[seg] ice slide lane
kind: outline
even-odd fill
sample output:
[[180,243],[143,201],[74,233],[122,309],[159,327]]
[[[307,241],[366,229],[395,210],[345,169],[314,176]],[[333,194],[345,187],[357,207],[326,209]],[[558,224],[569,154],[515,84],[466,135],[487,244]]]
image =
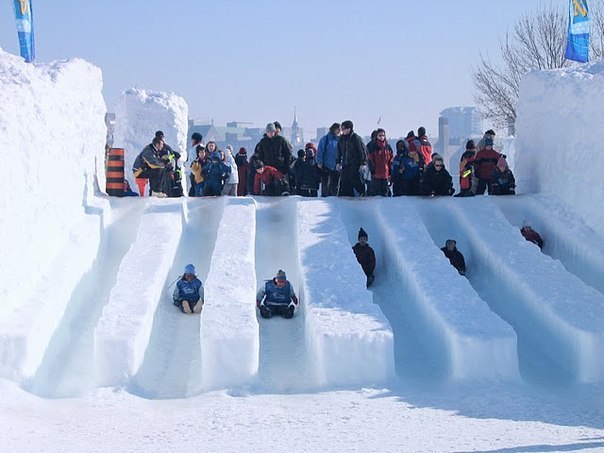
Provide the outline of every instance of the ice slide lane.
[[371,294],[365,287],[365,277],[351,249],[339,209],[340,205],[347,202],[333,198],[328,199],[304,200],[298,201],[298,238],[301,268],[299,280],[309,321],[308,331],[314,334],[317,356],[315,361],[320,385],[327,388],[342,387],[380,385],[394,377],[394,353],[392,329],[377,305],[373,304]]
[[343,208],[343,216],[346,220],[349,241],[356,244],[358,230],[361,225],[368,233],[370,245],[376,250],[376,279],[371,288],[376,302],[390,321],[394,332],[396,369],[398,376],[408,378],[519,380],[519,374],[515,332],[491,311],[488,306],[472,289],[465,278],[459,276],[444,258],[440,249],[436,247],[416,209],[417,204],[431,201],[403,197],[387,199],[355,200]]
[[509,222],[519,230],[525,220],[530,221],[534,229],[540,233],[544,239],[544,244],[543,252],[555,259],[559,260],[566,269],[604,295],[604,238],[599,237],[593,230],[583,225],[575,215],[559,212],[559,206],[554,207],[548,206],[547,200],[531,195],[520,195],[513,197],[493,197],[493,202],[497,205]]
[[41,364],[33,377],[26,385],[28,389],[39,396],[55,398],[80,396],[95,386],[94,366],[94,339],[93,334],[103,308],[108,301],[110,292],[115,283],[120,263],[135,239],[141,217],[147,201],[143,199],[111,199],[111,209],[110,224],[104,226],[101,232],[101,240],[96,259],[92,267],[81,279],[73,291],[65,313],[49,344]]
[[208,276],[219,224],[221,220],[226,202],[226,197],[207,199],[189,199],[185,205],[185,224],[174,260],[165,280],[155,313],[150,337],[141,367],[132,378],[128,390],[133,393],[146,398],[183,398],[193,396],[202,390],[202,357],[200,335],[200,328],[203,317],[195,315],[187,316],[174,306],[172,296],[176,284],[175,280],[182,275],[185,264],[192,263],[196,266],[198,276],[205,285]]
[[[19,305],[0,319],[0,376],[11,379],[30,387],[35,383],[31,379],[38,374],[41,379],[33,390],[43,394],[62,394],[60,382],[48,383],[52,388],[44,388],[44,373],[49,373],[48,379],[53,379],[49,363],[45,358],[46,354],[59,353],[59,359],[65,358],[59,350],[64,342],[62,336],[69,334],[69,329],[80,329],[79,323],[87,319],[89,314],[83,314],[81,319],[75,315],[81,305],[91,310],[91,305],[87,298],[91,297],[90,288],[96,285],[96,273],[102,266],[98,256],[108,244],[107,234],[113,235],[113,226],[109,226],[114,212],[99,209],[87,214],[72,232],[69,241],[54,259],[49,268],[32,289],[31,293]],[[111,269],[101,277],[111,279]],[[64,367],[66,363],[59,363],[57,367]],[[66,323],[74,323],[74,326],[65,326]]]
[[97,386],[127,386],[131,377],[137,373],[142,365],[145,352],[150,339],[154,316],[159,302],[165,294],[165,284],[176,254],[185,221],[186,200],[182,199],[149,199],[147,207],[141,219],[136,239],[124,257],[120,264],[115,285],[111,291],[108,302],[103,308],[101,317],[94,331],[95,371]]
[[297,202],[295,197],[275,199],[262,199],[257,201],[255,254],[256,284],[257,289],[267,280],[274,277],[279,269],[284,270],[300,301],[300,305],[294,317],[288,320],[277,316],[267,320],[256,314],[258,320],[260,335],[259,378],[269,392],[284,392],[303,391],[317,386],[315,351],[312,341],[312,335],[308,328],[308,308],[304,291],[301,285],[301,276],[299,262],[297,228]]
[[214,250],[211,260],[211,268],[205,283],[206,302],[201,319],[202,373],[202,390],[207,390],[243,387],[250,384],[257,377],[259,354],[259,331],[255,311],[256,276],[254,272],[254,242],[256,225],[255,202],[251,197],[222,197],[228,199],[216,238]]
[[518,352],[522,376],[533,381],[573,381],[585,383],[595,383],[604,381],[604,362],[600,359],[604,345],[604,299],[601,294],[565,270],[559,262],[540,252],[538,248],[523,239],[516,228],[510,224],[492,201],[481,196],[473,199],[455,200],[445,199],[433,200],[421,210],[434,241],[439,245],[449,237],[457,239],[458,248],[466,255],[468,270],[467,275],[474,289],[488,302],[490,307],[514,328],[518,337]]

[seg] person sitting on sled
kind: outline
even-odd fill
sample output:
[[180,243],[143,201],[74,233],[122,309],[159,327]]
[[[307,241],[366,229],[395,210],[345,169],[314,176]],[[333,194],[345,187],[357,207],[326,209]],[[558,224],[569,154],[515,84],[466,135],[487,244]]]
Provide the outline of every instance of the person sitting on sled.
[[196,272],[194,264],[187,264],[185,267],[183,276],[178,280],[173,294],[173,301],[174,305],[180,308],[182,312],[188,314],[195,313],[199,314],[202,310],[204,302],[204,288],[202,283],[195,274]]
[[279,270],[273,279],[265,281],[264,285],[259,289],[256,299],[256,304],[262,317],[267,319],[272,317],[275,314],[279,314],[284,318],[289,319],[293,317],[295,309],[299,303],[291,284],[287,279],[284,270]]
[[352,247],[354,253],[358,261],[367,277],[366,286],[369,287],[373,282],[375,278],[374,273],[376,262],[374,250],[368,245],[368,236],[364,229],[360,228],[358,235],[358,243]]

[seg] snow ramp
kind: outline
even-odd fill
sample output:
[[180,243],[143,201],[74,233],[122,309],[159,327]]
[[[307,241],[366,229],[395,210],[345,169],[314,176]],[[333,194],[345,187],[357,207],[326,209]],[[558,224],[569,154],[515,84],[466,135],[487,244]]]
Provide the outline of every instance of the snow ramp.
[[317,386],[316,362],[314,358],[315,350],[313,338],[308,325],[308,309],[305,292],[301,284],[301,276],[299,262],[297,226],[297,196],[286,198],[261,198],[257,199],[255,254],[256,288],[260,288],[268,280],[273,278],[280,269],[286,272],[287,278],[293,287],[299,300],[299,306],[293,319],[284,319],[278,316],[268,319],[261,318],[257,310],[256,314],[259,325],[260,338],[259,377],[265,387],[272,392],[286,392],[307,390]]
[[601,294],[568,272],[560,263],[541,253],[535,246],[524,239],[489,198],[476,197],[472,199],[455,200],[445,199],[432,200],[422,207],[422,215],[436,244],[440,244],[450,237],[456,239],[458,248],[466,256],[467,276],[473,287],[497,314],[513,326],[518,338],[518,352],[522,376],[539,381],[549,379],[590,383],[604,381],[604,362],[600,361],[604,343],[604,298]]
[[519,376],[515,332],[491,311],[488,306],[444,258],[441,250],[434,243],[416,209],[417,203],[431,203],[429,199],[399,197],[348,203],[342,210],[347,223],[350,242],[355,244],[359,227],[363,227],[368,233],[369,241],[376,253],[376,279],[372,287],[374,298],[388,318],[394,330],[396,367],[399,376],[413,378],[482,379],[517,380]]
[[303,293],[311,330],[315,338],[317,355],[315,362],[320,385],[331,387],[367,386],[386,382],[394,376],[393,336],[391,327],[377,305],[373,304],[371,294],[366,288],[365,276],[356,260],[347,239],[346,229],[339,214],[339,206],[347,201],[330,198],[313,200],[304,199],[299,201],[297,210],[298,226],[297,231],[300,265],[299,283]]
[[141,219],[137,237],[120,264],[116,282],[112,289],[108,302],[103,309],[101,318],[94,331],[96,382],[97,386],[127,386],[129,379],[139,371],[150,339],[154,318],[159,302],[164,299],[165,283],[174,260],[186,220],[184,211],[186,207],[184,199],[149,199],[147,207]]
[[198,277],[205,284],[209,272],[219,224],[223,215],[226,197],[189,199],[185,205],[185,225],[174,260],[163,286],[163,290],[155,312],[151,334],[142,365],[133,378],[128,391],[147,398],[183,398],[192,396],[200,392],[202,387],[202,359],[200,329],[204,316],[192,315],[184,315],[181,310],[173,305],[173,292],[176,285],[175,281],[182,275],[186,265],[190,263],[195,264]]
[[259,336],[255,310],[256,276],[254,272],[254,243],[256,226],[255,203],[251,197],[241,198],[222,197],[228,200],[219,227],[211,260],[211,265],[205,285],[206,302],[201,316],[202,376],[202,386],[204,390],[219,389],[248,385],[257,375],[259,356]]

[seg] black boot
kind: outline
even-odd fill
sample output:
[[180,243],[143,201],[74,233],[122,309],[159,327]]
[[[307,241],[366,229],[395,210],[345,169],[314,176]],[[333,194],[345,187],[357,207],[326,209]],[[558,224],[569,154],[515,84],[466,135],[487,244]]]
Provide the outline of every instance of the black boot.
[[272,311],[267,307],[263,305],[261,305],[260,308],[260,313],[263,318],[268,319],[272,317]]

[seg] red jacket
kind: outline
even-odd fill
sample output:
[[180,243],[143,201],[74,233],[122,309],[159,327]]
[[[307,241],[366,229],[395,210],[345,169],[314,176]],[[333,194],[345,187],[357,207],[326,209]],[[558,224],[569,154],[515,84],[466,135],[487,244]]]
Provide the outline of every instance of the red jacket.
[[261,173],[256,172],[254,182],[254,195],[261,195],[261,182],[264,182],[265,185],[271,184],[273,182],[282,180],[284,177],[282,173],[274,167],[268,166],[264,166],[264,171]]
[[477,152],[475,158],[474,162],[474,166],[476,171],[477,177],[481,179],[492,179],[493,173],[496,167],[497,162],[502,155],[493,149],[484,149]]
[[371,142],[368,147],[368,158],[367,158],[372,176],[375,179],[389,179],[390,175],[390,170],[393,158],[393,152],[390,146],[385,140],[381,147],[376,140]]

